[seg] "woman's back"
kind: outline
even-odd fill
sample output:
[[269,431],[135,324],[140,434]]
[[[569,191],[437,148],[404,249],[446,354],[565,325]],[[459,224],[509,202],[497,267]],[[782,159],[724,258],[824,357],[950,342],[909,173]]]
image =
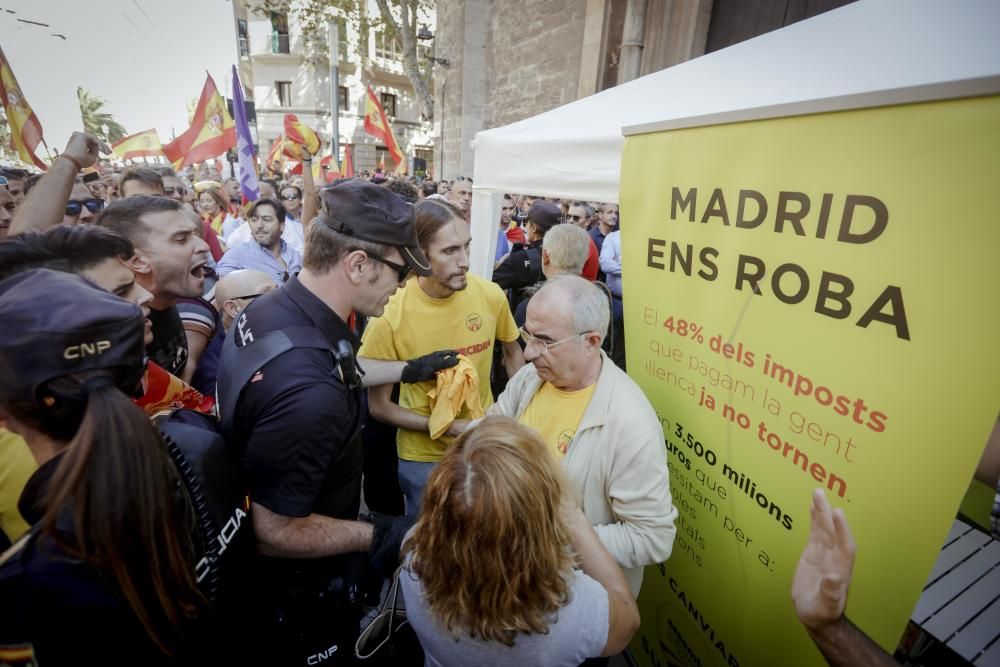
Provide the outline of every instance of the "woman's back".
[[517,634],[513,646],[471,638],[466,632],[455,637],[436,620],[424,601],[422,588],[415,574],[405,567],[400,574],[399,582],[406,605],[408,618],[419,638],[426,654],[426,664],[436,667],[460,667],[468,665],[490,665],[500,667],[564,666],[573,667],[592,657],[598,656],[604,650],[608,635],[608,594],[600,584],[579,570],[574,570],[570,576],[570,595],[566,605],[556,612],[545,634]]

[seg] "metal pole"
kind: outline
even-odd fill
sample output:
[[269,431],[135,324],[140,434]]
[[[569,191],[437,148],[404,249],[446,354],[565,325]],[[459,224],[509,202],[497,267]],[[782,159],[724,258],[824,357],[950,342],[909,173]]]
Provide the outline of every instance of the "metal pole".
[[331,153],[338,166],[340,162],[339,151],[339,26],[336,21],[329,21],[328,28],[331,97],[331,124],[332,128],[331,145]]

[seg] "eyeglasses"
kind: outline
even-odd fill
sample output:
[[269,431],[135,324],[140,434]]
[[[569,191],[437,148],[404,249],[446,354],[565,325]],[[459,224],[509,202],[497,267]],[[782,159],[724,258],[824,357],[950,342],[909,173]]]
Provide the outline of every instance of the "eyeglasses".
[[231,297],[231,300],[253,300],[263,295],[263,293],[258,293],[256,294],[237,296]]
[[400,264],[386,259],[373,253],[366,252],[367,256],[389,267],[397,272],[398,282],[404,282],[411,270],[410,266],[406,264]]
[[6,177],[0,176],[0,185],[4,186],[8,186],[8,181]]
[[545,353],[549,352],[554,347],[590,332],[583,332],[572,335],[557,341],[548,341],[541,339],[530,333],[523,327],[523,326],[519,328],[519,333],[524,340],[526,345],[531,344],[540,348]]
[[84,200],[68,200],[65,210],[65,215],[71,217],[76,217],[80,215],[84,206],[93,214],[98,214],[103,208],[105,203],[103,199],[92,198]]
[[174,187],[166,186],[162,189],[164,190],[164,194],[168,196],[176,194],[182,195],[182,196],[186,193],[186,189],[182,187]]
[[583,217],[585,216],[575,215],[570,215],[568,214],[564,216],[565,220],[569,221],[578,222],[585,218]]
[[294,195],[283,195],[282,194],[281,199],[285,201],[295,201],[299,199],[298,195],[292,194]]

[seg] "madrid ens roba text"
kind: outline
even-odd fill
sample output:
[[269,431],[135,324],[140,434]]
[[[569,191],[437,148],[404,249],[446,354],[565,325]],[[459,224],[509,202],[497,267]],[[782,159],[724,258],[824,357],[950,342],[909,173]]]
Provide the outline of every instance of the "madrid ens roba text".
[[[880,199],[870,195],[848,194],[842,198],[827,193],[822,195],[817,205],[805,192],[779,191],[776,201],[771,202],[760,192],[748,188],[727,195],[720,187],[710,191],[672,187],[670,203],[670,220],[707,224],[720,224],[726,228],[756,230],[765,224],[777,234],[790,233],[800,237],[830,238],[841,243],[862,245],[875,241],[886,229],[889,219],[888,209]],[[891,327],[898,339],[911,340],[901,287],[888,285],[862,310],[852,300],[855,290],[854,280],[840,273],[821,270],[811,301],[815,313],[838,320],[845,320],[862,312],[855,322],[857,327],[868,328],[873,322]],[[738,254],[734,287],[738,292],[747,289],[758,295],[769,293],[782,302],[791,305],[802,303],[811,296],[812,282],[806,269],[793,261],[770,268],[761,258],[747,254]],[[698,249],[689,244],[649,237],[647,248],[647,267],[692,276],[692,272],[705,281],[715,281],[719,276],[717,247],[705,246]],[[729,213],[735,202],[735,218]]]

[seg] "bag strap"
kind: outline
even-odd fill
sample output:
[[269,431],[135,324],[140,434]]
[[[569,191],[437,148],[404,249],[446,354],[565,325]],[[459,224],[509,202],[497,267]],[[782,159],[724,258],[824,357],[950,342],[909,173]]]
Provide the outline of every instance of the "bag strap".
[[[357,658],[364,660],[370,658],[390,642],[395,632],[402,623],[396,624],[397,617],[400,611],[406,612],[398,608],[399,588],[399,577],[404,565],[400,565],[394,573],[390,587],[385,598],[382,602],[375,617],[361,633],[355,645],[355,654]],[[366,653],[363,652],[362,644],[369,640],[371,635],[378,627],[388,613],[386,636],[380,642]]]

